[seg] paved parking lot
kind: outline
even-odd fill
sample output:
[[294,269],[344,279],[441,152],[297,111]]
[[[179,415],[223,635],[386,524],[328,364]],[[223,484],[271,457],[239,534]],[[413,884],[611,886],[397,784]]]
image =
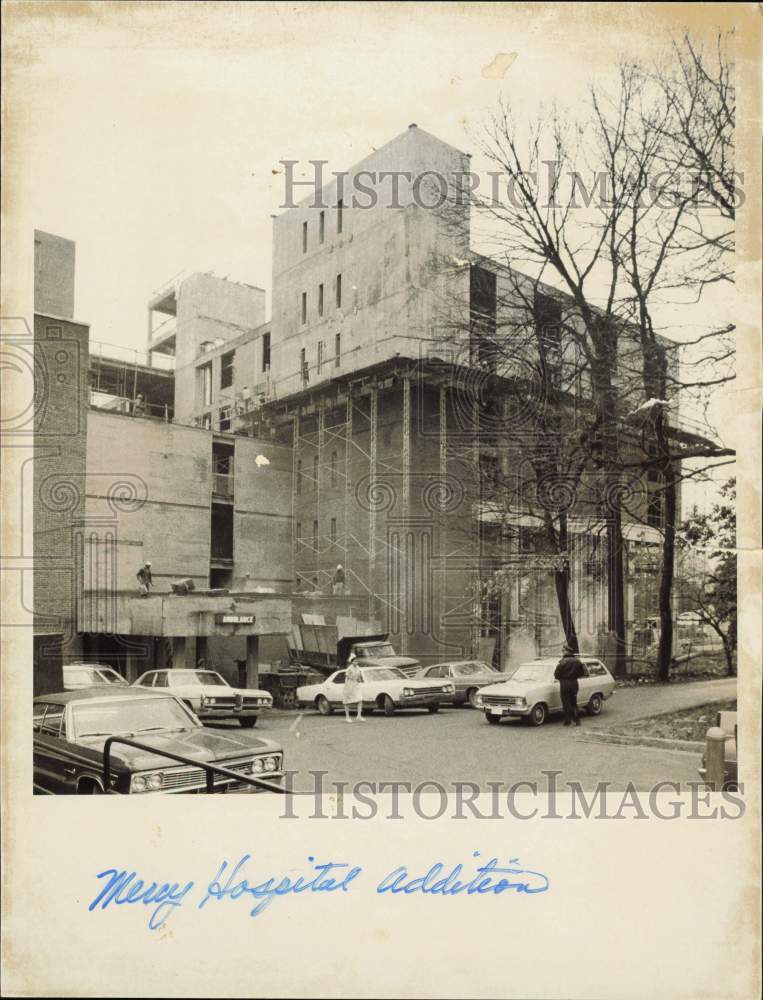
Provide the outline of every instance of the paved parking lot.
[[559,718],[553,718],[540,728],[531,728],[518,721],[506,721],[497,726],[488,725],[482,713],[468,708],[443,708],[436,716],[420,711],[401,712],[389,718],[376,713],[360,723],[346,724],[342,711],[325,718],[312,711],[303,713],[276,711],[259,721],[255,732],[282,742],[288,769],[296,771],[295,789],[312,791],[311,769],[328,771],[328,781],[395,781],[417,783],[430,779],[446,784],[456,781],[473,781],[484,787],[489,782],[535,781],[545,788],[544,770],[561,770],[559,782],[574,780],[589,788],[599,781],[611,781],[613,789],[624,788],[630,780],[642,790],[660,781],[697,781],[696,755],[678,751],[585,742],[586,728],[603,729],[632,719],[731,697],[736,693],[734,678],[664,687],[618,689],[597,719],[584,717],[581,728],[565,728]]

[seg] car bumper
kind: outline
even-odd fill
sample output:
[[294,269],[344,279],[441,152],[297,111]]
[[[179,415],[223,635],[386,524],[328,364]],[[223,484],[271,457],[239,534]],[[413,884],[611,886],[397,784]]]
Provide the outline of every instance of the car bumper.
[[490,715],[494,717],[500,718],[512,716],[515,717],[527,717],[530,713],[531,706],[527,705],[523,706],[517,706],[513,705],[507,706],[483,706],[484,715]]
[[211,719],[223,719],[256,718],[260,715],[272,709],[272,704],[267,704],[261,706],[247,707],[239,709],[229,706],[219,706],[221,707],[207,705],[198,709],[195,713],[200,720],[205,721]]
[[440,692],[418,692],[414,695],[410,696],[401,696],[395,705],[401,708],[426,706],[434,704],[440,704],[453,698],[453,694],[447,694]]

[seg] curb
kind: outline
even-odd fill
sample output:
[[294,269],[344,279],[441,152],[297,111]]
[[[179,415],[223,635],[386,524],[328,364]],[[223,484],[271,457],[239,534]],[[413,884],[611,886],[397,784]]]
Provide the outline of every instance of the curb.
[[700,742],[642,736],[629,736],[598,730],[589,730],[585,734],[580,735],[580,740],[631,746],[643,746],[662,749],[676,750],[694,754],[701,754],[705,748],[705,742]]

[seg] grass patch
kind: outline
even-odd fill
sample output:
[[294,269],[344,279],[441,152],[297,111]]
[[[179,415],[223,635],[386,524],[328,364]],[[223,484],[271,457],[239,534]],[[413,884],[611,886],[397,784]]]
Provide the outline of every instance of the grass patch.
[[737,711],[737,699],[727,699],[634,721],[626,725],[612,727],[610,731],[615,734],[634,737],[640,736],[700,742],[704,741],[708,728],[715,725],[717,712],[722,711]]

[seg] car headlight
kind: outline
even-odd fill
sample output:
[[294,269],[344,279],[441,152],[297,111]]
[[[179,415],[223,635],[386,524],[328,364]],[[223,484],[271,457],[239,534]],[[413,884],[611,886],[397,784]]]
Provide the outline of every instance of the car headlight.
[[274,756],[265,758],[265,771],[276,771],[278,768],[278,758]]
[[159,772],[148,774],[134,774],[131,778],[131,791],[136,792],[159,791],[163,785],[163,774]]
[[264,758],[255,758],[252,763],[252,773],[257,773],[263,771],[265,767]]
[[200,709],[203,709],[207,703],[212,703],[212,699],[208,699],[203,693],[200,697],[199,704]]
[[404,697],[410,697],[414,695],[414,690],[407,687],[403,689],[402,693]]
[[147,778],[143,775],[137,774],[132,776],[131,781],[131,791],[138,792],[145,791],[147,786]]
[[147,786],[150,790],[157,790],[161,788],[163,783],[163,773],[158,772],[148,776],[146,780]]
[[444,687],[444,691],[447,693],[454,693],[454,685],[452,684],[446,684]]

